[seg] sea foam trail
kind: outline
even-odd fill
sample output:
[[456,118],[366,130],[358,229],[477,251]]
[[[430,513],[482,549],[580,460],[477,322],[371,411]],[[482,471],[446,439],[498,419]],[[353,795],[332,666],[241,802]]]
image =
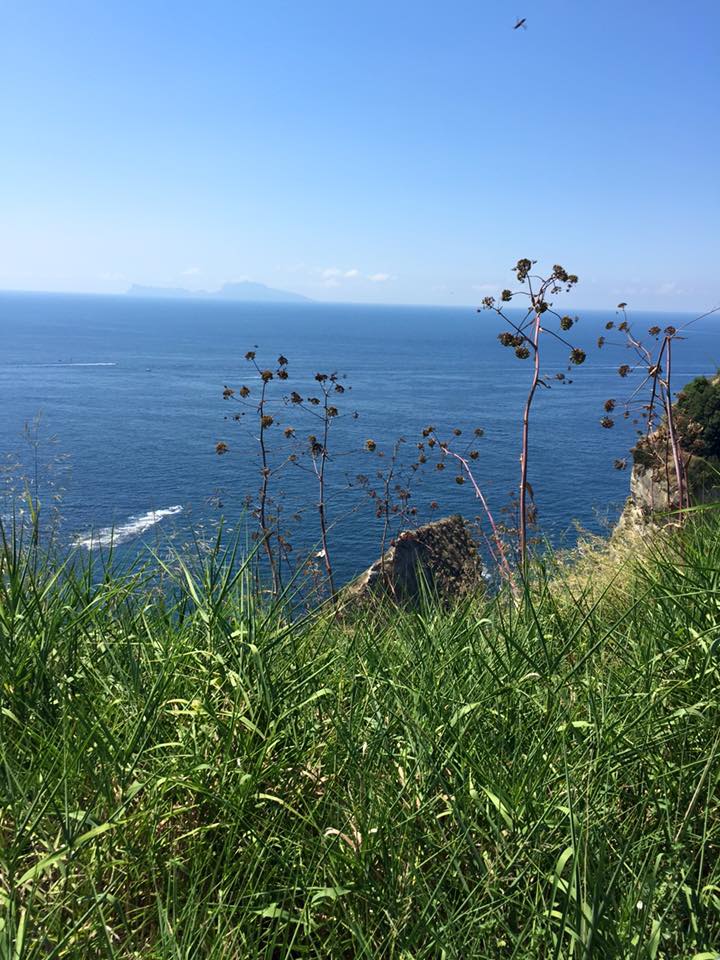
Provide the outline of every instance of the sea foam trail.
[[179,504],[164,509],[156,510],[137,516],[132,516],[124,523],[114,527],[106,527],[77,537],[74,542],[74,546],[90,550],[94,548],[120,544],[137,537],[146,531],[166,517],[181,513],[183,508]]

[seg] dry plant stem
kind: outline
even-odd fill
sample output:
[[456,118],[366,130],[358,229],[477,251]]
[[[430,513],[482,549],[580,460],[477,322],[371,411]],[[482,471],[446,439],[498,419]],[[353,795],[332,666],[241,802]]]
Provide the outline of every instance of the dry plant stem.
[[668,336],[665,338],[666,354],[666,378],[664,384],[664,396],[669,438],[673,456],[678,493],[678,505],[681,512],[680,518],[682,521],[682,511],[688,504],[686,492],[685,471],[676,431],[670,386],[672,369],[671,348],[672,337]]
[[533,377],[523,413],[522,447],[521,456],[521,478],[519,488],[519,547],[521,571],[525,571],[527,556],[527,505],[529,426],[530,415],[532,404],[537,388],[540,376],[539,336],[541,330],[540,319],[540,313],[536,311],[533,323],[533,333],[531,342],[534,353]]
[[265,441],[264,410],[267,383],[263,381],[259,410],[260,410],[260,429],[259,444],[261,452],[262,472],[262,482],[260,494],[259,517],[264,548],[267,556],[271,572],[274,597],[279,594],[280,586],[278,574],[275,563],[275,559],[270,541],[270,531],[267,525],[266,507],[267,503],[270,472],[268,467],[267,452]]
[[468,462],[465,458],[453,451],[446,449],[444,454],[452,456],[461,464],[472,485],[476,496],[480,501],[491,527],[493,534],[493,541],[498,554],[496,558],[491,542],[487,540],[496,565],[511,584],[513,580],[512,571],[498,529],[486,500],[475,478]]
[[390,486],[394,473],[394,467],[396,448],[393,457],[393,461],[385,478],[384,489],[383,518],[383,527],[380,550],[381,576],[383,583],[387,582],[385,570],[385,553],[390,521]]
[[319,495],[318,510],[324,563],[330,589],[331,600],[335,599],[336,593],[331,562],[328,545],[325,500],[325,469],[327,458],[327,448],[330,418],[328,414],[328,393],[324,389],[324,426],[322,452],[320,456],[320,468],[315,467],[319,486]]

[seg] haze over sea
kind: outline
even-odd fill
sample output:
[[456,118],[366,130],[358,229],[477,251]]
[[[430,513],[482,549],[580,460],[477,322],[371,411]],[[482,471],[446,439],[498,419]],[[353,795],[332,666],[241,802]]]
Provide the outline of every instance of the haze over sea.
[[[132,556],[144,544],[172,535],[184,541],[192,526],[212,527],[222,513],[231,528],[243,522],[245,496],[257,491],[256,445],[250,423],[225,420],[238,409],[222,399],[223,387],[251,383],[245,352],[255,348],[262,366],[275,366],[279,353],[288,357],[289,381],[273,384],[277,393],[312,393],[313,373],[338,371],[349,390],[337,400],[344,416],[333,423],[330,510],[333,556],[340,583],[377,557],[380,533],[370,499],[353,482],[359,472],[372,476],[381,463],[362,448],[370,437],[385,451],[402,435],[411,454],[424,426],[433,423],[441,436],[458,426],[468,436],[477,425],[485,430],[475,465],[477,479],[497,515],[517,484],[520,416],[531,370],[498,343],[499,318],[475,309],[321,304],[264,304],[145,299],[109,296],[4,293],[0,295],[0,453],[9,466],[19,458],[26,470],[32,468],[32,449],[23,439],[23,424],[42,414],[41,436],[57,438],[52,447],[41,443],[40,463],[60,452],[69,458],[62,503],[64,544],[108,541],[111,529],[122,552]],[[612,431],[600,428],[603,401],[628,396],[636,383],[617,378],[617,366],[632,360],[624,346],[594,346],[607,321],[616,318],[614,309],[582,312],[572,340],[588,352],[586,364],[567,373],[574,383],[540,391],[532,425],[530,471],[542,532],[557,544],[574,542],[576,525],[602,533],[617,516],[628,493],[629,473],[613,469],[613,460],[627,455],[635,427],[619,419]],[[412,490],[419,518],[427,518],[432,499],[440,504],[436,516],[459,512],[473,518],[479,511],[470,486],[457,486],[451,465],[444,472],[426,468]],[[692,325],[675,353],[675,387],[700,374],[712,374],[720,363],[720,325],[711,317]],[[290,538],[299,554],[318,540],[314,508],[317,497],[312,475],[290,464],[277,481],[290,513],[298,507],[306,512]],[[691,315],[631,313],[633,327],[643,334],[652,323],[682,325]],[[289,407],[280,418],[302,437],[317,430],[316,422]],[[548,340],[544,372],[566,370],[567,348]],[[231,449],[219,458],[214,445],[222,439]],[[273,436],[277,451],[285,444],[279,430]]]

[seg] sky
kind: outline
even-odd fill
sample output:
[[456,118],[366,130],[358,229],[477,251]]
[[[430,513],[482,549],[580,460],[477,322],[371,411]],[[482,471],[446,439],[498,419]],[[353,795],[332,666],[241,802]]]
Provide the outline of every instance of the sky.
[[[362,0],[249,0],[92,0],[0,0],[0,289],[116,292],[136,283],[213,290],[228,281],[248,279],[328,301],[466,305],[510,284],[512,265],[521,257],[537,258],[539,267],[559,263],[581,277],[575,299],[585,307],[613,307],[621,299],[638,309],[701,310],[720,304],[719,240],[720,208],[720,4],[715,0],[606,0],[586,3],[579,0]],[[527,29],[512,29],[525,16]]]

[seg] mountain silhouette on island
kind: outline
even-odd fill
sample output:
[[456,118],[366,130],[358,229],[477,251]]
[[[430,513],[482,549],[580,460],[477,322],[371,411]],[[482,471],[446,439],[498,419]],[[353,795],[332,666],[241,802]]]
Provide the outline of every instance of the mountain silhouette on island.
[[247,281],[225,283],[218,291],[192,291],[181,288],[146,286],[134,284],[127,290],[127,295],[148,298],[181,299],[206,299],[243,302],[311,302],[309,298],[296,293],[272,288],[260,283]]

